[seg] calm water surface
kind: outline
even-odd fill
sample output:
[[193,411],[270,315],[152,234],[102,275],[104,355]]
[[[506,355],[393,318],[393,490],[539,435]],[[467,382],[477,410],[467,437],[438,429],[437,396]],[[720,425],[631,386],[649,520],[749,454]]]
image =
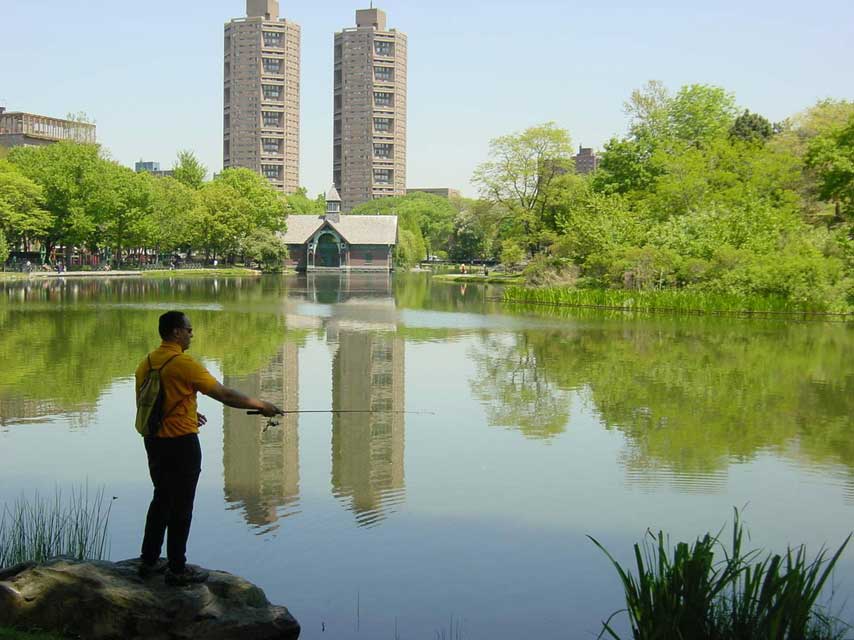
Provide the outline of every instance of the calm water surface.
[[[353,276],[157,281],[117,280],[0,284],[0,502],[88,482],[113,496],[111,559],[136,556],[150,491],[143,445],[133,429],[133,371],[140,358],[157,344],[157,316],[166,309],[181,308],[191,316],[196,336],[191,352],[225,383],[292,409],[386,410],[375,413],[290,415],[275,426],[202,397],[204,462],[190,544],[190,561],[240,574],[263,587],[271,601],[287,605],[303,624],[303,638],[594,638],[602,620],[623,605],[617,576],[586,535],[597,537],[621,560],[630,561],[631,547],[649,527],[685,540],[721,527],[741,506],[755,546],[782,551],[788,543],[837,546],[854,526],[854,332],[850,324],[632,316],[511,309],[495,301],[496,289],[435,283],[420,275],[392,278]],[[833,608],[851,623],[854,592],[854,548],[835,572]]]

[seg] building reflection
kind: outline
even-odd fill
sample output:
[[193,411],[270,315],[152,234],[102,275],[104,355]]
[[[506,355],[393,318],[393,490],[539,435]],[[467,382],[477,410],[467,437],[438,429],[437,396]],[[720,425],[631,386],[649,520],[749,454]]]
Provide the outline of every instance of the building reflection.
[[[223,455],[225,500],[235,508],[241,509],[247,522],[259,529],[259,535],[278,529],[278,520],[298,512],[299,488],[298,415],[293,413],[277,418],[278,424],[267,428],[267,420],[260,416],[247,415],[245,411],[226,407],[224,411],[224,451]],[[251,396],[268,399],[279,407],[298,408],[298,344],[286,341],[279,349],[271,361],[259,371],[247,376],[224,376],[225,385],[238,389]]]
[[332,493],[353,511],[359,524],[363,526],[375,525],[384,520],[389,510],[404,499],[404,340],[393,333],[343,331],[338,333],[332,373],[332,409],[357,411],[362,413],[333,413],[332,446]]
[[[295,334],[312,334],[326,341],[332,352],[331,491],[344,507],[353,512],[360,527],[380,524],[405,497],[404,473],[405,341],[397,332],[397,314],[389,278],[346,273],[303,277],[289,296],[286,310],[288,330]],[[281,518],[298,512],[299,498],[298,413],[279,418],[281,425],[264,430],[266,420],[228,407],[224,411],[224,469],[226,501],[243,512],[246,521],[264,535],[278,527]],[[253,396],[261,397],[289,409],[300,409],[298,387],[299,343],[290,341],[281,347],[271,362],[257,372],[246,376],[224,375],[224,383]],[[324,305],[321,312],[315,305]]]

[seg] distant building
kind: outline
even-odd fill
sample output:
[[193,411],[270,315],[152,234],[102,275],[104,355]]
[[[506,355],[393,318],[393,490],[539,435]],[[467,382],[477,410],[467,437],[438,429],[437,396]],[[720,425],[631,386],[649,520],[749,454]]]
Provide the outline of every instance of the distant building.
[[453,198],[459,198],[460,194],[459,190],[450,188],[425,188],[421,189],[407,189],[406,194],[408,195],[419,192],[434,195],[448,199]]
[[356,28],[346,28],[334,36],[333,173],[333,181],[342,198],[342,210],[346,213],[358,205],[376,198],[406,195],[407,47],[407,35],[394,29],[387,29],[385,12],[378,8],[356,10]]
[[22,112],[6,112],[4,107],[0,107],[0,146],[8,148],[25,145],[36,146],[51,144],[59,141],[66,140],[84,143],[96,143],[96,125],[70,120],[55,118]]
[[140,161],[135,163],[134,169],[136,173],[146,172],[156,177],[171,177],[175,174],[173,170],[161,170],[159,162]]
[[223,168],[245,167],[265,176],[274,187],[286,193],[294,193],[299,186],[300,102],[300,45],[301,31],[299,25],[279,17],[279,4],[277,0],[246,0],[246,18],[233,19],[225,25],[223,133]]
[[592,148],[579,147],[579,153],[573,157],[575,164],[575,172],[581,174],[588,174],[598,169],[600,162],[600,157],[596,155]]
[[300,271],[333,270],[390,271],[393,267],[392,256],[397,240],[397,215],[341,215],[341,200],[334,186],[327,193],[327,212],[323,215],[289,215],[283,239],[288,248],[291,266]]

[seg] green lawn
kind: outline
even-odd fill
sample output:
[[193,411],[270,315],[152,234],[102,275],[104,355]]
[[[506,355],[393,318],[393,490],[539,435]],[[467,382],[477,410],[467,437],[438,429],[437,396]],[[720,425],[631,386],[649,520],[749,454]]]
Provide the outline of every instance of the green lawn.
[[465,283],[480,283],[503,284],[521,284],[524,280],[522,276],[516,275],[491,275],[485,276],[481,274],[439,274],[432,276],[434,280],[446,282]]

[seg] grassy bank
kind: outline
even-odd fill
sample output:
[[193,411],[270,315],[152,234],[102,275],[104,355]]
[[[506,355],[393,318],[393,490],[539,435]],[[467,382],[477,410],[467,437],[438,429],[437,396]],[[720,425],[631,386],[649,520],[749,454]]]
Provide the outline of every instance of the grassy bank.
[[461,283],[479,283],[502,284],[522,284],[523,278],[517,275],[487,275],[487,276],[475,274],[439,274],[433,276],[433,279],[439,281]]
[[774,296],[745,296],[711,293],[681,289],[633,291],[614,289],[578,289],[562,287],[533,288],[513,285],[504,291],[504,302],[525,304],[537,304],[647,312],[662,312],[696,314],[767,314],[830,314],[840,317],[852,317],[852,314],[817,304],[794,301]]
[[4,272],[0,271],[0,281],[8,281],[23,280],[27,279],[27,274],[22,273],[18,272]]
[[250,277],[262,275],[262,272],[257,270],[237,267],[231,267],[227,268],[193,269],[157,270],[144,271],[142,277],[146,278],[157,279],[183,278],[186,277],[194,278],[203,277]]

